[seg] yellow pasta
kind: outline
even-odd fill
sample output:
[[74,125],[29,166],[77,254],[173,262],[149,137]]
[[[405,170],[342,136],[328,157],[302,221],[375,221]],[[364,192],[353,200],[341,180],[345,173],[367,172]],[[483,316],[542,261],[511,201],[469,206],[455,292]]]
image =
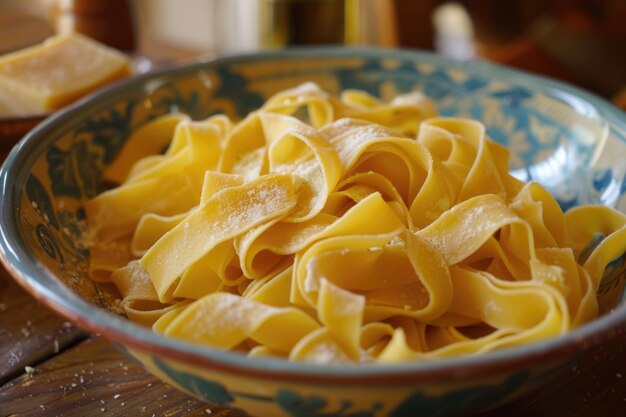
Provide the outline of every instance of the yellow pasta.
[[[606,266],[626,253],[626,215],[604,206],[583,206],[563,213],[554,198],[538,183],[523,184],[508,173],[508,150],[487,138],[484,125],[474,120],[437,117],[433,103],[418,92],[400,96],[387,103],[360,91],[345,91],[338,99],[310,83],[276,94],[261,108],[235,124],[222,115],[196,122],[179,115],[168,115],[150,122],[135,132],[104,176],[120,185],[86,203],[87,221],[94,235],[90,271],[94,280],[112,282],[119,290],[127,317],[168,336],[219,349],[229,349],[255,356],[324,363],[381,363],[475,354],[535,342],[563,334],[611,308],[620,289],[597,296]],[[156,153],[168,142],[165,154]]]

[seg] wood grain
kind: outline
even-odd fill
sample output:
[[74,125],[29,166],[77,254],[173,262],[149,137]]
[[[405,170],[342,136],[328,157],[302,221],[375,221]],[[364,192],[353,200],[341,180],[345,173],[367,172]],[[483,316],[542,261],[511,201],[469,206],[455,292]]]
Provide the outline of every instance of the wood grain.
[[558,376],[556,380],[540,388],[534,392],[512,403],[480,415],[482,417],[553,417],[557,416],[580,417],[596,416],[609,417],[619,417],[626,416],[626,335],[622,335],[603,345],[587,352],[575,366]]
[[33,366],[51,356],[63,350],[67,347],[87,337],[83,331],[76,328],[41,305],[23,290],[9,277],[4,269],[0,266],[0,385],[23,373],[25,366]]
[[113,416],[145,416],[192,417],[203,416],[236,417],[241,416],[228,410],[208,407],[202,402],[175,390],[146,372],[141,366],[131,360],[107,341],[99,337],[95,337],[73,347],[36,367],[35,373],[22,375],[0,389],[0,416],[58,416],[75,417],[92,415]]

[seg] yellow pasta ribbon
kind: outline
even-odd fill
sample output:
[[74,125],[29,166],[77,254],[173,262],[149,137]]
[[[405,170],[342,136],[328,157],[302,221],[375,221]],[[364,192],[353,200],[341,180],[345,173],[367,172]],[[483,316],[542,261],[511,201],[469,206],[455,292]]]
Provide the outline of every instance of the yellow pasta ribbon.
[[[268,175],[238,187],[229,188],[215,194],[200,206],[183,221],[166,234],[141,257],[140,263],[148,272],[161,302],[171,299],[174,283],[186,269],[220,243],[236,236],[246,230],[272,218],[287,214],[295,205],[295,196],[291,177],[287,175]],[[175,263],[167,258],[175,256]]]
[[362,91],[348,90],[336,98],[310,82],[272,95],[262,108],[235,122],[220,114],[198,122],[181,115],[169,115],[154,119],[135,131],[105,174],[107,180],[120,185],[85,203],[91,242],[89,273],[95,281],[112,282],[120,290],[121,306],[129,318],[167,336],[215,348],[232,350],[254,356],[320,363],[383,363],[479,354],[557,337],[615,307],[626,285],[626,214],[604,206],[580,206],[563,213],[556,200],[539,183],[522,183],[508,173],[508,150],[488,138],[484,124],[468,119],[436,117],[435,105],[419,92],[409,92],[386,102]]
[[226,293],[214,293],[200,299],[179,310],[175,318],[167,317],[168,322],[165,326],[157,322],[154,326],[163,326],[162,332],[167,335],[184,339],[197,343],[201,343],[225,349],[233,348],[247,339],[251,339],[271,349],[280,351],[289,352],[298,341],[307,334],[318,328],[318,324],[306,314],[294,308],[283,308],[271,307]]

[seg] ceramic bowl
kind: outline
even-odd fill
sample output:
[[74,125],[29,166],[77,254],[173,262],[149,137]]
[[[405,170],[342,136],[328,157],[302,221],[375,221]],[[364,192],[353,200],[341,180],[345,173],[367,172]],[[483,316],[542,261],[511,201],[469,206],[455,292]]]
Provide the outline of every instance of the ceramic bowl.
[[[563,208],[586,203],[601,203],[626,211],[626,119],[624,113],[604,101],[573,87],[481,62],[457,63],[426,53],[367,49],[307,49],[228,57],[139,76],[96,93],[44,121],[21,141],[5,162],[0,175],[2,260],[15,278],[36,297],[83,328],[104,335],[120,345],[151,372],[176,387],[212,403],[240,409],[257,416],[328,416],[393,417],[457,415],[496,406],[528,391],[570,365],[584,349],[626,329],[626,305],[618,300],[613,310],[566,335],[543,342],[477,356],[393,365],[356,366],[344,365],[325,366],[249,357],[168,339],[116,315],[112,289],[92,283],[84,274],[90,251],[81,242],[84,231],[84,201],[105,189],[102,171],[113,160],[131,133],[152,118],[178,110],[198,119],[220,112],[238,118],[259,107],[272,93],[311,80],[332,93],[355,87],[385,98],[418,88],[435,101],[441,114],[473,117],[485,123],[492,138],[506,145],[512,153],[512,171],[518,178],[538,180],[554,193]],[[614,261],[599,290],[621,300],[626,276],[626,256]]]

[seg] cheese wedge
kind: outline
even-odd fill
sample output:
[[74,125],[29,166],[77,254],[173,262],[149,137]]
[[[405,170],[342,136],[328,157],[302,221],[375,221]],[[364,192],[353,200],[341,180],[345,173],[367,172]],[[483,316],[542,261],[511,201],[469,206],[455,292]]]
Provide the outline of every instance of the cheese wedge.
[[130,61],[125,55],[86,37],[76,34],[68,34],[49,38],[41,44],[8,54],[0,58],[0,95],[5,103],[10,100],[11,106],[10,113],[27,115],[45,113],[59,109],[101,86],[129,75],[131,71]]

